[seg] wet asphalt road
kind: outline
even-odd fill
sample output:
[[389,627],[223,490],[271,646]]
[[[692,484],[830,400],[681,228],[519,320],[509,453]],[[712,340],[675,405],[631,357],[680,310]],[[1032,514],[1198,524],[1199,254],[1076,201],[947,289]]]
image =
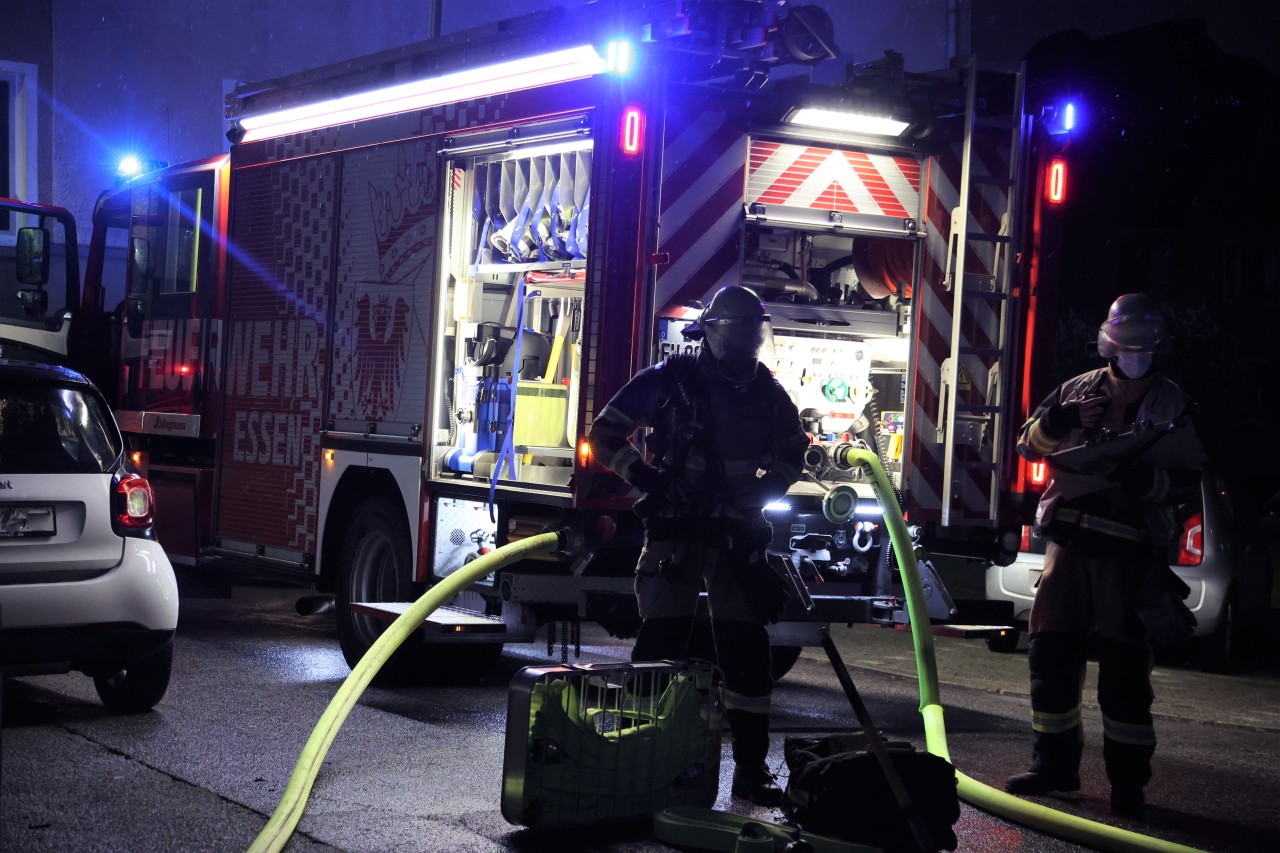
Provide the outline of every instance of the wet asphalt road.
[[[347,674],[330,617],[298,617],[292,609],[297,590],[237,585],[231,599],[184,599],[171,690],[154,712],[130,718],[105,715],[87,678],[75,675],[5,680],[0,775],[0,849],[7,851],[234,851],[247,849],[275,808],[291,769],[317,720]],[[545,646],[514,646],[480,684],[464,687],[369,688],[337,735],[287,851],[670,851],[641,828],[610,828],[546,835],[509,825],[499,811],[507,686],[520,667],[548,662]],[[1160,741],[1145,819],[1121,822],[1108,814],[1099,742],[1101,720],[1088,689],[1083,793],[1073,800],[1039,799],[1065,812],[1198,849],[1221,851],[1273,850],[1280,847],[1280,674],[1273,669],[1226,677],[1163,665],[1155,671],[1157,726]],[[949,749],[956,767],[979,782],[995,785],[1026,766],[1029,738],[1025,653],[994,655],[976,640],[935,639]],[[911,639],[905,634],[861,625],[837,629],[834,636],[871,713],[887,737],[924,743]],[[782,770],[782,734],[849,731],[855,719],[820,649],[809,649],[776,691],[774,766]],[[956,828],[962,851],[1071,851],[1082,847],[965,805]],[[628,647],[587,630],[582,661],[625,661]],[[727,741],[718,808],[767,820],[781,815],[729,799]]]

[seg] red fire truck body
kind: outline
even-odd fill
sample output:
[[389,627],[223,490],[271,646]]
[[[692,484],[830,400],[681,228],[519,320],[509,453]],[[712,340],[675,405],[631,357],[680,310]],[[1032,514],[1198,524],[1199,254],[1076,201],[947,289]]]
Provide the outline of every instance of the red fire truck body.
[[[266,83],[240,87],[228,97],[230,154],[149,175],[101,198],[84,294],[83,365],[117,395],[117,416],[158,496],[160,538],[176,564],[289,574],[336,598],[343,649],[353,661],[402,605],[488,548],[562,526],[580,533],[574,552],[515,565],[474,586],[422,629],[423,646],[474,666],[508,642],[531,641],[540,625],[595,620],[622,637],[636,627],[630,577],[639,542],[631,489],[591,458],[583,438],[594,416],[636,371],[692,344],[679,333],[720,286],[744,283],[764,298],[776,341],[769,365],[797,402],[812,438],[805,479],[770,509],[776,558],[806,583],[814,608],[792,607],[773,639],[791,648],[810,642],[813,621],[892,621],[901,616],[889,547],[869,486],[835,462],[839,445],[862,441],[880,452],[925,548],[986,561],[1017,550],[1018,496],[1029,488],[1010,440],[1027,407],[1036,306],[1050,270],[1038,258],[1056,215],[1039,190],[1048,143],[1025,113],[1022,72],[964,61],[936,74],[908,74],[892,52],[831,87],[810,83],[809,67],[831,54],[830,21],[819,9],[712,0],[640,4],[622,1],[534,15]],[[128,245],[124,303],[103,307],[104,245]],[[955,609],[935,577],[929,616],[946,621]],[[881,122],[856,130],[853,113]]]

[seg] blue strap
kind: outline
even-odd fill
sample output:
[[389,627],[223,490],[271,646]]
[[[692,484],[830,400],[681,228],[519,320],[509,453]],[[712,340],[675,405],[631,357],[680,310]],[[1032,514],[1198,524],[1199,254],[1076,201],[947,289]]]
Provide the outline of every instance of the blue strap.
[[585,258],[588,244],[588,229],[590,198],[590,191],[588,190],[584,197],[583,207],[576,213],[574,221],[574,236],[579,258]]
[[517,291],[516,337],[514,345],[513,372],[510,384],[508,414],[497,464],[491,477],[488,499],[490,520],[494,521],[494,500],[497,480],[500,475],[504,460],[507,464],[510,479],[515,479],[513,441],[517,394],[521,367],[521,354],[524,325],[524,312],[527,299],[539,296],[541,292],[537,290],[526,293],[526,277],[521,276]]

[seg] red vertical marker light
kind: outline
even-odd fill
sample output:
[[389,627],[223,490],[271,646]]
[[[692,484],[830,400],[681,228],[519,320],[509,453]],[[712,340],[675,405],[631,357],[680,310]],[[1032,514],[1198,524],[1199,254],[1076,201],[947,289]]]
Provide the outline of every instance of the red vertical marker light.
[[622,151],[628,155],[635,156],[641,152],[643,145],[644,117],[643,112],[637,107],[627,107],[623,113],[620,142]]
[[1066,162],[1058,157],[1050,162],[1046,184],[1046,198],[1050,203],[1059,204],[1065,200],[1066,184]]

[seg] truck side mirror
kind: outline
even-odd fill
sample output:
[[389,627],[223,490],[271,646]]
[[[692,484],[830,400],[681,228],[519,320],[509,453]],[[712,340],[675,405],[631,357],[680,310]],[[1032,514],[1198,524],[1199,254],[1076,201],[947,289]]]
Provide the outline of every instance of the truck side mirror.
[[126,301],[124,315],[126,329],[131,337],[136,338],[141,337],[145,315],[144,300],[130,296]]
[[17,234],[16,257],[16,276],[19,283],[41,287],[47,283],[49,278],[49,258],[50,235],[48,229],[32,227],[21,227]]

